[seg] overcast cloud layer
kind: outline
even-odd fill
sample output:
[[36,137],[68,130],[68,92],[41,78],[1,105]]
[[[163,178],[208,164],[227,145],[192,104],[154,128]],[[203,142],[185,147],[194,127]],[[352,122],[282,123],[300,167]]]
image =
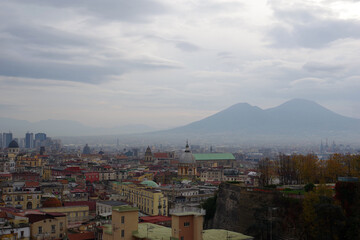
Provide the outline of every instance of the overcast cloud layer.
[[88,125],[103,127],[130,124],[146,124],[153,127],[164,128],[182,125],[203,118],[238,102],[246,102],[264,108],[272,107],[292,98],[304,98],[315,101],[332,110],[347,116],[360,118],[360,1],[313,0],[307,1],[264,0],[240,1],[212,0],[158,0],[59,0],[55,1],[41,0],[9,0],[0,2],[0,116],[34,121],[48,119],[67,119],[76,120]]

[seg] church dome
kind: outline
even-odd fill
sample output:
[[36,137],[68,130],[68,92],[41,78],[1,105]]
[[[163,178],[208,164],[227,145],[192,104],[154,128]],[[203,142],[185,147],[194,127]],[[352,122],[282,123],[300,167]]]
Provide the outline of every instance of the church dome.
[[156,182],[149,180],[144,180],[146,181],[142,181],[140,184],[150,187],[159,187],[159,186]]
[[196,163],[195,157],[192,154],[189,147],[188,142],[186,145],[186,148],[183,154],[180,156],[179,163],[194,164]]
[[13,140],[9,143],[8,148],[19,148],[19,147],[18,143],[14,140]]

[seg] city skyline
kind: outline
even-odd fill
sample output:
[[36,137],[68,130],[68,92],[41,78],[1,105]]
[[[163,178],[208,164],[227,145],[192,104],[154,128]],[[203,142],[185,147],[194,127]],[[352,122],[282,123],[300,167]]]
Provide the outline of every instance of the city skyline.
[[357,93],[360,88],[360,73],[356,63],[360,60],[357,53],[360,49],[360,3],[353,1],[270,1],[175,1],[153,0],[144,2],[140,1],[66,1],[56,2],[15,0],[1,3],[0,48],[2,52],[0,59],[0,101],[1,117],[36,121],[50,119],[65,119],[78,121],[86,125],[103,127],[133,124],[144,124],[155,127],[167,128],[179,126],[204,118],[239,102],[246,102],[264,109],[276,106],[292,98],[303,98],[315,101],[329,109],[345,116],[360,118],[360,100]]

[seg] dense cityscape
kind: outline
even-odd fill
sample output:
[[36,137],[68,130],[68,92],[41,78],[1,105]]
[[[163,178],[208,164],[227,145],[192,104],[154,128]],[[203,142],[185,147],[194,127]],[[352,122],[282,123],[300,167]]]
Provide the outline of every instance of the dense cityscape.
[[[46,133],[26,133],[24,138],[14,138],[11,132],[2,134],[2,145],[0,168],[1,219],[0,234],[1,239],[182,239],[319,239],[320,234],[330,237],[337,237],[345,233],[356,237],[359,231],[353,224],[358,225],[360,190],[357,178],[360,174],[360,151],[350,147],[321,141],[317,152],[303,153],[285,149],[283,153],[271,148],[249,149],[237,149],[221,146],[206,147],[190,143],[184,139],[184,146],[139,146],[120,148],[124,143],[117,142],[110,146],[89,146],[63,145],[60,140],[49,138]],[[330,232],[329,223],[333,226]]]

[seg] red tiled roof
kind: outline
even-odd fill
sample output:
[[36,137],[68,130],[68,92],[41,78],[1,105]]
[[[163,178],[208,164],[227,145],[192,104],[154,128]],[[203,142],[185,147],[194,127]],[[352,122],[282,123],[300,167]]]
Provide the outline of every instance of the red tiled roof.
[[26,181],[25,183],[25,187],[39,187],[40,186],[39,182],[31,181]]
[[52,216],[57,217],[66,216],[66,214],[57,212],[47,212],[47,214]]
[[0,173],[0,176],[3,177],[10,177],[13,175],[10,173]]
[[72,192],[71,193],[83,192],[87,192],[86,191],[85,189],[75,189],[70,191]]
[[74,234],[69,233],[68,235],[68,239],[71,240],[90,240],[95,239],[95,233],[93,232],[84,232],[82,233],[72,233]]
[[153,223],[166,222],[171,221],[171,217],[163,216],[143,216],[145,217],[140,217],[140,221],[141,220],[144,222]]
[[157,158],[168,158],[168,154],[163,152],[156,152],[158,153],[154,153],[154,157]]

